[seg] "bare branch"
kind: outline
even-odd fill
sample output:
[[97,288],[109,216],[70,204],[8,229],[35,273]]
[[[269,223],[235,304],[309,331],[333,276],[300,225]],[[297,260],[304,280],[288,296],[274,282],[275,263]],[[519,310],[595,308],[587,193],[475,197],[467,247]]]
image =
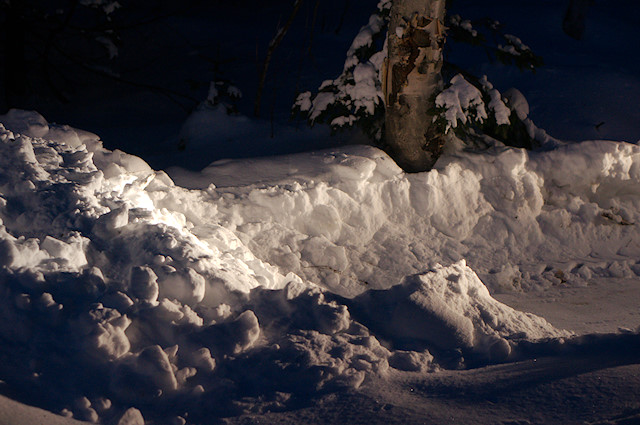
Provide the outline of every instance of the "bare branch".
[[294,20],[299,10],[303,0],[295,0],[294,2],[292,11],[287,21],[283,26],[279,28],[274,37],[269,44],[266,57],[264,62],[262,71],[259,78],[259,83],[254,106],[254,115],[259,118],[260,112],[260,106],[268,69],[274,52],[280,44]]

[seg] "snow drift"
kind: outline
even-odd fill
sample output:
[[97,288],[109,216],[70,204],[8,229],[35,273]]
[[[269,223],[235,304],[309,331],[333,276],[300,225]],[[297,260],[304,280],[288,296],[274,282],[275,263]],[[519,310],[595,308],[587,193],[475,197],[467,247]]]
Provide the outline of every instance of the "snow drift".
[[634,145],[606,142],[590,142],[537,153],[499,147],[489,152],[449,155],[432,172],[406,176],[383,152],[366,146],[270,159],[214,163],[201,173],[172,170],[173,179],[126,152],[104,150],[97,136],[65,126],[52,125],[36,113],[15,110],[0,118],[0,336],[1,377],[47,408],[88,421],[150,418],[158,423],[182,423],[243,412],[294,406],[316,393],[342,387],[357,388],[372,374],[385,376],[392,369],[422,373],[442,367],[464,367],[467,358],[479,364],[516,359],[518,343],[571,336],[529,313],[519,312],[493,299],[481,279],[493,290],[533,290],[560,283],[587,284],[590,276],[640,274],[637,222],[639,208],[640,150]]

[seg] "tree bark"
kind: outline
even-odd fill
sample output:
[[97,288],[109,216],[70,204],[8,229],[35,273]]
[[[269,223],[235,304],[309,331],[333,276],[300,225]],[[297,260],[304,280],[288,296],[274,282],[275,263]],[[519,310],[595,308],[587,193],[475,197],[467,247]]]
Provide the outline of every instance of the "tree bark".
[[388,40],[388,57],[383,84],[386,108],[385,127],[385,141],[389,149],[389,153],[399,166],[409,172],[419,172],[431,169],[441,153],[444,142],[444,133],[433,124],[435,97],[443,87],[441,72],[443,60],[445,0],[394,0],[391,11]]

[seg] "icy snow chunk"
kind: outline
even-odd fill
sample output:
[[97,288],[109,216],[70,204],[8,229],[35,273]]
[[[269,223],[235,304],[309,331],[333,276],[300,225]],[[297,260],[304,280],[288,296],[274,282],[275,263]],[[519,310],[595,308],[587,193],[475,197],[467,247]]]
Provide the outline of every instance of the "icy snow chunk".
[[92,401],[92,406],[97,412],[102,413],[106,412],[107,411],[112,407],[112,403],[110,399],[103,397],[98,397]]
[[81,397],[75,401],[74,412],[74,417],[81,420],[91,422],[98,422],[99,417],[95,409],[92,408],[90,400],[86,397]]
[[178,416],[174,418],[173,419],[170,423],[170,425],[184,425],[186,424],[186,420],[182,417],[180,416]]
[[132,268],[131,273],[130,282],[132,294],[137,298],[151,302],[157,301],[159,292],[159,287],[157,281],[157,277],[153,270],[148,267],[141,267],[137,266]]
[[150,174],[154,172],[149,165],[142,159],[138,157],[116,149],[113,151],[103,151],[101,157],[96,158],[96,165],[101,169],[111,163],[122,167],[127,172],[135,174],[143,173],[146,174]]
[[228,329],[232,331],[235,338],[234,345],[232,351],[233,354],[237,354],[251,348],[258,339],[260,333],[260,329],[257,317],[251,310],[247,310],[239,315],[236,319],[227,326]]
[[114,292],[105,294],[102,298],[102,304],[106,307],[115,309],[121,312],[125,312],[128,308],[134,305],[134,303],[129,296],[120,291],[116,291]]
[[[277,346],[270,347],[269,351],[278,356],[287,367],[279,373],[281,379],[293,371],[299,371],[293,379],[304,388],[312,388],[316,390],[335,387],[359,388],[366,378],[367,374],[376,374],[383,375],[388,371],[389,365],[387,361],[390,352],[381,345],[376,338],[365,334],[358,334],[340,333],[329,335],[313,330],[306,330],[290,334]],[[321,373],[308,373],[315,370]]]
[[191,364],[197,368],[206,372],[210,372],[215,369],[216,363],[212,356],[210,351],[208,348],[202,347],[189,353]]
[[102,145],[98,136],[92,133],[71,127],[67,125],[63,125],[49,124],[49,131],[46,135],[46,139],[55,141],[60,144],[65,144],[72,148],[79,148],[84,145],[89,152],[102,151]]
[[193,338],[213,351],[215,355],[232,354],[239,354],[251,348],[257,341],[260,335],[260,328],[258,319],[252,310],[247,310],[242,313],[233,321],[212,325],[193,335]]
[[85,256],[83,248],[84,242],[81,238],[77,237],[74,238],[68,243],[61,241],[50,236],[46,236],[40,246],[44,250],[53,258],[62,259],[70,267],[78,269],[87,264],[87,260]]
[[160,296],[177,300],[185,304],[194,305],[202,301],[205,295],[205,278],[196,272],[193,268],[188,267],[181,271],[171,270],[161,270],[158,281]]
[[334,240],[338,237],[341,227],[341,219],[340,215],[332,205],[318,205],[307,214],[299,218],[298,225],[303,232],[313,237],[318,237],[323,236],[330,240]]
[[120,228],[128,224],[129,220],[129,208],[125,205],[122,206],[100,216],[96,222],[97,227],[104,232],[107,231],[112,231],[116,229]]
[[31,298],[29,294],[20,294],[15,297],[15,303],[16,307],[22,310],[26,310],[30,308],[31,306]]
[[324,292],[317,288],[300,288],[300,284],[294,282],[289,284],[286,288],[277,290],[269,290],[262,288],[256,288],[251,292],[252,307],[262,322],[269,324],[280,319],[277,318],[284,316],[288,318],[286,326],[292,329],[309,329],[316,330],[325,334],[334,334],[347,330],[352,322],[349,312],[345,305],[340,304],[335,301],[327,299]]
[[121,315],[117,310],[103,307],[102,305],[98,304],[87,313],[76,320],[72,323],[72,328],[75,330],[86,355],[93,360],[100,362],[112,359],[118,359],[130,351],[130,342],[125,332],[131,323],[131,320],[125,315]]
[[0,239],[0,266],[13,267],[24,261],[21,258],[21,254],[14,242],[8,239]]
[[153,310],[154,317],[161,321],[177,324],[187,324],[194,325],[198,327],[203,325],[203,319],[187,305],[183,305],[178,302],[163,298]]
[[127,409],[117,423],[117,425],[145,425],[144,419],[141,413],[138,409],[132,407]]
[[117,365],[111,384],[112,390],[121,396],[136,400],[149,400],[164,393],[176,390],[178,385],[172,366],[166,353],[157,345],[152,345],[135,354],[130,354]]
[[43,308],[48,308],[56,306],[57,304],[50,293],[44,292],[40,297],[38,301],[40,306]]
[[15,109],[11,109],[4,115],[0,115],[0,120],[4,125],[5,128],[15,133],[23,134],[30,137],[37,138],[41,138],[46,136],[49,130],[49,126],[45,118],[37,112]]

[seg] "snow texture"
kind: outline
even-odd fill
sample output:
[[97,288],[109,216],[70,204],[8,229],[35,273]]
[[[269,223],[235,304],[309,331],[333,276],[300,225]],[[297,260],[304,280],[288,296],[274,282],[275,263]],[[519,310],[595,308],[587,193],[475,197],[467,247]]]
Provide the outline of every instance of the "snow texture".
[[[423,373],[451,366],[451,352],[457,352],[456,366],[518,360],[523,345],[571,337],[539,317],[517,311],[493,299],[488,291],[539,290],[562,282],[585,286],[592,276],[637,276],[640,272],[637,222],[640,209],[640,150],[634,145],[601,141],[562,146],[543,153],[500,147],[481,154],[466,152],[446,155],[430,173],[404,174],[381,150],[362,146],[277,158],[216,162],[200,173],[174,172],[174,180],[133,155],[104,149],[96,135],[49,123],[38,113],[14,110],[0,117],[0,324],[2,373],[24,391],[50,393],[52,407],[82,420],[134,424],[156,419],[184,424],[185,411],[194,423],[210,418],[293,406],[300,397],[338,388],[357,389],[370,379],[388,376],[398,370]],[[476,95],[464,97],[469,105]]]

